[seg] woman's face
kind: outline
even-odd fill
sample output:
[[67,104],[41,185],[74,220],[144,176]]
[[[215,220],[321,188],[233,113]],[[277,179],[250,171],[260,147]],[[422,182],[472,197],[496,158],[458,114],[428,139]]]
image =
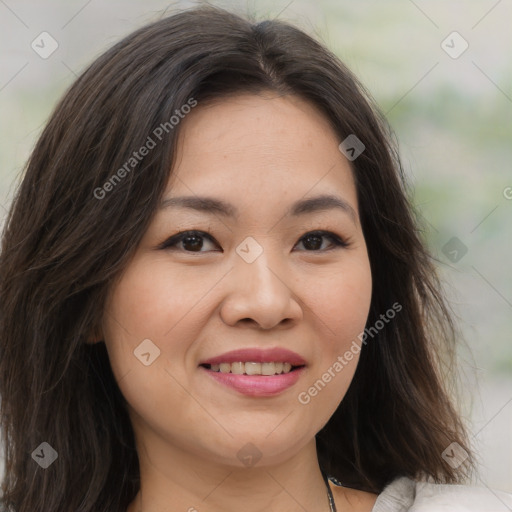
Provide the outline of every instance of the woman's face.
[[[359,356],[359,335],[364,329],[370,305],[372,280],[366,246],[358,214],[356,190],[350,165],[338,148],[340,142],[321,113],[296,96],[240,95],[207,106],[200,103],[181,121],[177,163],[163,197],[175,202],[159,209],[126,270],[110,292],[103,324],[105,342],[115,376],[127,401],[137,440],[150,445],[228,465],[274,464],[299,452],[327,422],[342,400],[354,374]],[[194,231],[185,240],[166,241],[181,231]],[[284,374],[273,374],[287,369],[287,363],[304,366]],[[254,350],[229,357],[228,352]],[[205,366],[206,361],[222,365],[217,368]],[[334,199],[311,200],[328,195]],[[337,245],[338,239],[348,245]]]

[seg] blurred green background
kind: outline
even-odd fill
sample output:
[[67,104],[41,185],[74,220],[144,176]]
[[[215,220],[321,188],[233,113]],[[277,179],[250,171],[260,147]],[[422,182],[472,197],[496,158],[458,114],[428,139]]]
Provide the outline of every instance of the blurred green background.
[[[511,267],[512,255],[512,49],[512,3],[504,1],[425,1],[399,0],[350,2],[346,0],[307,0],[239,1],[209,2],[239,12],[291,21],[326,44],[354,71],[372,95],[396,133],[403,162],[413,193],[412,199],[422,219],[425,236],[437,260],[452,305],[457,314],[470,350],[461,349],[466,398],[460,405],[472,427],[474,444],[480,455],[480,484],[512,492],[512,277]],[[7,0],[0,2],[0,212],[4,218],[26,159],[58,99],[84,67],[109,46],[138,27],[176,9],[192,7],[202,2],[168,2],[156,0],[64,1]],[[59,43],[56,51],[44,60],[31,47],[31,43],[45,30]]]

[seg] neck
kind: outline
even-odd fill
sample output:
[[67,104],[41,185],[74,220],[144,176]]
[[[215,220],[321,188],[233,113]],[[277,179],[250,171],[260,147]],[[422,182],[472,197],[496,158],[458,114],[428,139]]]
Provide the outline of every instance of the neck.
[[138,446],[141,486],[139,493],[130,505],[127,512],[166,512],[170,510],[192,512],[224,512],[228,510],[239,510],[242,505],[245,512],[257,512],[277,510],[281,512],[295,512],[300,509],[310,512],[329,512],[330,508],[325,482],[318,463],[315,439],[313,439],[295,454],[283,461],[270,465],[262,465],[258,463],[253,467],[236,466],[218,462],[171,445],[156,435],[151,437],[145,436],[143,446]]

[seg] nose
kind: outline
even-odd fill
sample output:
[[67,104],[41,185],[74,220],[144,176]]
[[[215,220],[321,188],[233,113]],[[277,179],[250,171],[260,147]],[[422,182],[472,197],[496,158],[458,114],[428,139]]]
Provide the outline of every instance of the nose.
[[268,252],[264,251],[257,259],[249,263],[242,258],[235,258],[235,268],[231,271],[227,287],[228,291],[221,308],[220,312],[223,322],[231,326],[243,324],[260,329],[268,330],[280,325],[289,327],[300,321],[303,315],[303,309],[299,299],[294,292],[294,285],[290,276],[290,272],[281,265],[277,265],[275,259],[271,262],[267,256]]

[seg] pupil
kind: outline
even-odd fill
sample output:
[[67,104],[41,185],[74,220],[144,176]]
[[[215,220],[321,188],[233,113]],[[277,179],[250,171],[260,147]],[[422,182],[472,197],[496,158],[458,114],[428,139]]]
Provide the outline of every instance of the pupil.
[[308,244],[308,240],[309,241],[312,239],[320,242],[319,244],[317,243],[313,243],[314,249],[318,249],[322,245],[321,238],[319,235],[309,235],[305,238],[304,243],[304,245],[307,249]]
[[192,251],[198,250],[201,248],[202,244],[200,237],[196,235],[190,235],[186,237],[183,240],[184,247],[188,245],[192,245],[193,246]]

